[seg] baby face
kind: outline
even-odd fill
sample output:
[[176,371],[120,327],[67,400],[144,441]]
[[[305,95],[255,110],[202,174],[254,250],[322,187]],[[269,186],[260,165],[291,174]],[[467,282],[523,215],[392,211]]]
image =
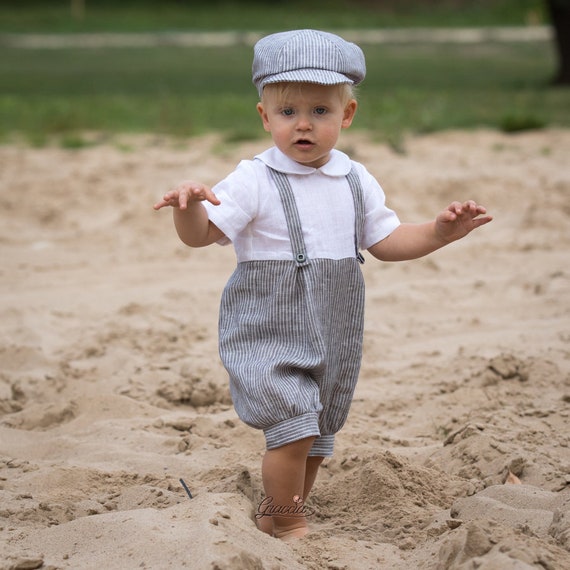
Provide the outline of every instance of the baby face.
[[307,83],[295,83],[285,84],[280,83],[267,85],[264,90],[262,100],[257,107],[265,130],[270,133],[275,144],[282,152],[295,161],[310,167],[319,168],[329,160],[330,152],[336,144],[341,130],[350,126],[356,110],[357,104],[354,99],[346,97],[344,86],[335,85],[331,86]]

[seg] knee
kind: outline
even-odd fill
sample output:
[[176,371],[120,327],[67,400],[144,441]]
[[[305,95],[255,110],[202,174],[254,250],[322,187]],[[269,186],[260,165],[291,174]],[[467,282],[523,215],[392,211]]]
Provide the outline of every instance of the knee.
[[300,460],[305,461],[308,457],[308,455],[316,438],[315,436],[310,436],[284,445],[267,451],[267,453],[278,452],[282,457],[286,457],[292,461],[296,461]]

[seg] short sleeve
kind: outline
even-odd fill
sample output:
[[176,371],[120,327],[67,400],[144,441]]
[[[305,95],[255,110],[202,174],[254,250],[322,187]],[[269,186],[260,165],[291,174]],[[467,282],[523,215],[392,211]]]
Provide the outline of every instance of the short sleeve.
[[355,163],[361,182],[364,194],[365,220],[363,234],[360,241],[361,249],[367,249],[376,243],[383,240],[389,235],[400,225],[400,221],[396,213],[386,206],[386,197],[382,188],[378,182],[366,169],[362,164]]
[[208,202],[203,203],[207,211],[209,219],[224,233],[227,239],[223,239],[218,242],[223,245],[235,241],[237,235],[257,216],[259,196],[259,186],[252,161],[241,161],[235,170],[219,183],[215,185],[212,189],[220,201],[220,205],[214,205]]

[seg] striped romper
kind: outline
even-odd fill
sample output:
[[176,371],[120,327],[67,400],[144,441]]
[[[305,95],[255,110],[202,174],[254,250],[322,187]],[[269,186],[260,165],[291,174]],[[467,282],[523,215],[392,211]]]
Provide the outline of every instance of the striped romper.
[[230,377],[230,390],[237,414],[246,424],[264,431],[268,450],[311,436],[317,436],[309,455],[332,456],[335,433],[341,429],[347,417],[359,373],[362,351],[364,307],[364,283],[359,263],[363,259],[358,249],[365,221],[363,189],[354,168],[345,176],[354,203],[353,255],[339,259],[313,258],[308,255],[296,200],[287,175],[267,166],[283,207],[290,244],[290,259],[264,259],[239,262],[222,295],[219,322],[219,347],[221,359]]

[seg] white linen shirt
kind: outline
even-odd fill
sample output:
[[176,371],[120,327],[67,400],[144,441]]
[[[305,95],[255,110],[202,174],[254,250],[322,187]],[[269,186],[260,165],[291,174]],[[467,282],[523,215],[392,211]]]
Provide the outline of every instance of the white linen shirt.
[[305,166],[292,160],[274,146],[250,160],[242,160],[235,170],[212,189],[222,203],[217,206],[203,201],[210,220],[226,235],[218,243],[222,245],[233,243],[238,261],[293,259],[293,255],[284,212],[278,190],[266,165],[287,174],[297,203],[308,258],[340,259],[355,256],[355,218],[353,197],[346,176],[354,165],[361,182],[364,198],[365,222],[362,235],[358,236],[360,249],[366,249],[388,236],[401,223],[395,213],[385,206],[385,195],[379,184],[363,165],[353,161],[345,154],[337,150],[332,151],[329,161],[319,169]]

